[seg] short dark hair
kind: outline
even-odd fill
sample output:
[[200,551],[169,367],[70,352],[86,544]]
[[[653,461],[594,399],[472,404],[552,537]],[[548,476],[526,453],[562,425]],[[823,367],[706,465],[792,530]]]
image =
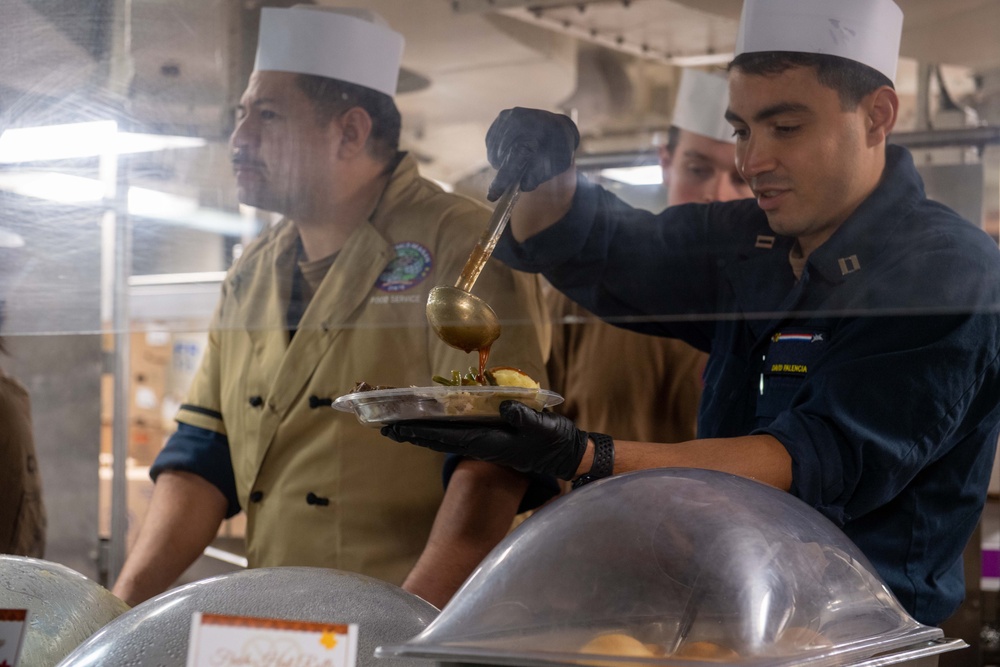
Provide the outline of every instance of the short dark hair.
[[671,125],[667,131],[667,137],[664,146],[665,149],[669,155],[673,156],[674,153],[679,142],[680,128],[675,125]]
[[372,120],[372,130],[367,145],[370,155],[383,162],[389,162],[394,159],[398,150],[401,126],[401,116],[392,97],[384,93],[362,86],[322,76],[299,74],[297,78],[298,86],[315,104],[319,120],[324,123],[338,117],[355,107],[360,107],[368,113]]
[[883,86],[894,87],[892,81],[883,74],[868,66],[852,60],[833,55],[780,51],[743,53],[729,63],[727,71],[736,69],[748,74],[757,75],[776,75],[794,67],[810,67],[815,69],[820,83],[836,91],[840,98],[842,110],[847,111],[855,109],[864,97]]

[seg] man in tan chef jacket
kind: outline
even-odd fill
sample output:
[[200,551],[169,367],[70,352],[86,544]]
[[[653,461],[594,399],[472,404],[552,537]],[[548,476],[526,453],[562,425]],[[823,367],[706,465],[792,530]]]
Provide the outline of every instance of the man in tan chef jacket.
[[[115,585],[114,592],[132,605],[168,588],[214,538],[222,520],[242,510],[247,516],[246,552],[250,566],[320,566],[356,572],[393,582],[441,606],[508,528],[528,485],[527,477],[490,464],[463,461],[452,475],[445,495],[442,484],[443,455],[427,451],[403,451],[349,414],[330,409],[331,399],[350,392],[357,381],[393,386],[430,385],[432,375],[467,369],[479,359],[444,345],[427,325],[424,302],[433,285],[454,283],[488,220],[490,210],[419,177],[415,158],[398,150],[400,115],[393,101],[404,40],[370,11],[299,6],[287,9],[263,8],[255,68],[241,101],[230,145],[241,203],[283,214],[283,221],[264,231],[227,273],[201,367],[178,414],[179,428],[151,467],[156,489],[140,535]],[[496,309],[504,328],[490,358],[498,365],[513,365],[545,383],[542,338],[535,326],[545,320],[538,281],[491,262],[477,282],[477,293]],[[407,577],[426,545],[425,568]]]
[[[587,430],[618,434],[621,438],[651,442],[676,442],[694,439],[706,355],[680,340],[640,334],[604,322],[553,288],[547,295],[553,317],[552,347],[548,367],[551,388],[565,396],[565,403],[554,408]],[[735,166],[735,136],[724,115],[728,104],[728,85],[725,77],[696,70],[684,70],[678,90],[667,142],[658,149],[669,204],[721,201],[752,197],[752,193]]]

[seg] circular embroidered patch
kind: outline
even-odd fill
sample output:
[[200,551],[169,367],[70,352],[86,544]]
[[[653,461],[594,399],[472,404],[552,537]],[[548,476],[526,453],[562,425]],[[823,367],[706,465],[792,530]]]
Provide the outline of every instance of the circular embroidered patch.
[[426,247],[416,242],[407,241],[395,244],[396,257],[390,262],[376,281],[375,285],[378,289],[388,292],[399,292],[410,288],[422,282],[430,272],[433,265],[432,255]]

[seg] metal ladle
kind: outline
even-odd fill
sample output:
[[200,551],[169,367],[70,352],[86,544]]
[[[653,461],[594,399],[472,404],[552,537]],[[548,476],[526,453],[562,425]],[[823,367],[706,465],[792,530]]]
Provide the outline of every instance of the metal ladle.
[[520,177],[499,198],[486,228],[470,256],[455,286],[436,286],[429,293],[426,308],[426,315],[431,326],[442,341],[451,346],[466,352],[488,349],[499,336],[501,328],[497,315],[485,301],[471,294],[472,288],[493,251],[500,236],[504,230],[520,192]]

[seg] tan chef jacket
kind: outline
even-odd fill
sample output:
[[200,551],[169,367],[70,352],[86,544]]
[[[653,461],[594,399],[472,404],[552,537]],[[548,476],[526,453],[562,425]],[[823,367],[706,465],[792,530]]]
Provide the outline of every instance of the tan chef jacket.
[[0,371],[0,468],[3,472],[0,488],[0,553],[40,558],[44,556],[46,523],[46,517],[42,496],[41,480],[36,459],[31,420],[29,395],[23,386],[14,379]]
[[[323,566],[362,573],[399,584],[422,551],[442,495],[442,454],[389,441],[375,428],[362,426],[352,414],[310,405],[310,398],[333,398],[349,392],[357,381],[394,386],[431,385],[431,376],[478,365],[478,357],[445,346],[426,325],[425,304],[428,291],[437,284],[453,284],[486,224],[490,210],[468,199],[443,192],[438,186],[419,177],[415,160],[407,155],[397,167],[370,221],[352,233],[310,302],[290,343],[284,324],[298,239],[295,226],[284,220],[251,245],[226,277],[205,356],[177,420],[228,435],[240,504],[247,515],[247,556],[251,567],[288,565]],[[536,327],[547,320],[538,280],[492,261],[485,269],[474,290],[496,309],[504,325],[501,337],[494,347],[490,365],[515,365],[544,383],[543,336]]]
[[679,340],[650,336],[630,331],[605,323],[552,288],[547,288],[547,295],[552,315],[552,348],[548,368],[552,388],[565,396],[566,402],[553,409],[572,419],[582,429],[609,434],[617,439],[653,442],[677,442],[693,439],[696,434],[697,413],[702,387],[702,373],[708,356]]

